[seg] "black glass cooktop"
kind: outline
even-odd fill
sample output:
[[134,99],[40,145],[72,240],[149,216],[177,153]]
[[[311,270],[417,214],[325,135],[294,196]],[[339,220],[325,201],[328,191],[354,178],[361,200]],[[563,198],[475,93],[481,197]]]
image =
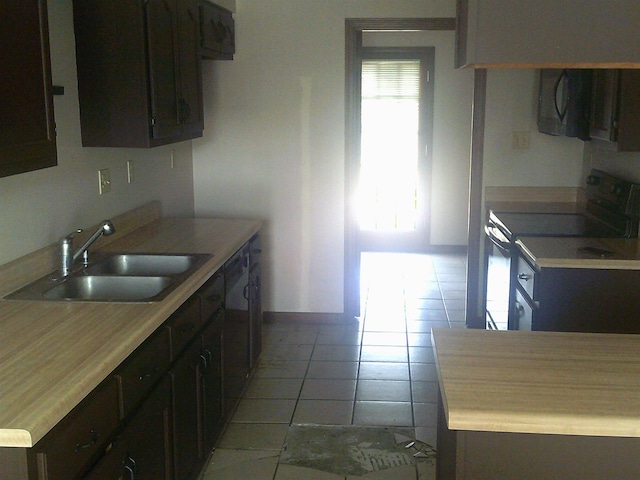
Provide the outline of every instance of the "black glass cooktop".
[[491,220],[509,237],[529,236],[604,237],[617,237],[621,235],[603,224],[582,214],[515,213],[497,213],[491,212]]

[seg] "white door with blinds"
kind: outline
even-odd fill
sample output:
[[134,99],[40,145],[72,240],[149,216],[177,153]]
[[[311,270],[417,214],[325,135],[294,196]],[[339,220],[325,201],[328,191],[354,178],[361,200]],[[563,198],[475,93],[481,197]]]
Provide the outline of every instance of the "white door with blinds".
[[362,62],[361,85],[361,109],[360,166],[357,205],[359,232],[360,251],[394,251],[417,252],[426,251],[429,245],[429,177],[430,167],[428,146],[431,140],[433,93],[433,48],[420,48],[409,51],[394,49],[365,49]]

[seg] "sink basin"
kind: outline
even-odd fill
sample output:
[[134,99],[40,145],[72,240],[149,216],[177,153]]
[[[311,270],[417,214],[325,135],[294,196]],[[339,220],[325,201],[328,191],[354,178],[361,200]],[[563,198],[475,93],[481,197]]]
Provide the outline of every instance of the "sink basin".
[[162,276],[108,276],[82,275],[68,277],[64,281],[42,293],[43,298],[49,300],[83,300],[106,301],[150,301],[176,281],[170,277]]
[[111,275],[134,276],[168,276],[181,274],[189,270],[205,256],[201,255],[155,254],[114,254],[108,256],[104,259],[86,268],[85,273],[89,275]]
[[153,302],[162,300],[185,280],[212,255],[206,254],[162,254],[96,253],[97,262],[66,277],[60,277],[59,272],[54,272],[4,297],[8,300],[88,301],[103,302]]

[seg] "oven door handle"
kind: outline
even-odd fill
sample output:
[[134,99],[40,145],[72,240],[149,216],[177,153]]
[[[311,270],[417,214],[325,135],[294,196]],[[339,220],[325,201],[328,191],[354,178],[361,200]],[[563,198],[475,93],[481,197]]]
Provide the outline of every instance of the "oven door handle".
[[494,245],[502,252],[506,255],[511,255],[511,244],[504,234],[500,230],[496,225],[490,222],[483,227],[487,236]]

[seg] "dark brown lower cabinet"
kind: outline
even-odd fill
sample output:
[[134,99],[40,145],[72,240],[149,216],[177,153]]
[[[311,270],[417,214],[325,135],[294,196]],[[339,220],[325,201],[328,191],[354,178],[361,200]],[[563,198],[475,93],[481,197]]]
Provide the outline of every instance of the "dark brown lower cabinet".
[[175,480],[184,480],[192,478],[199,473],[199,468],[209,455],[221,430],[222,424],[222,370],[221,351],[224,310],[220,308],[200,335],[188,348],[172,369],[173,425]]
[[222,429],[223,421],[222,381],[223,383],[222,368],[222,336],[224,317],[224,310],[220,308],[213,317],[211,322],[202,334],[201,367],[200,371],[201,391],[201,400],[200,405],[201,417],[200,421],[201,429],[201,457],[206,458],[212,450]]
[[82,478],[92,464],[100,458],[119,424],[118,393],[116,381],[112,376],[100,385],[73,410],[50,432],[34,446],[30,453],[35,456],[38,480],[72,480]]
[[585,268],[560,268],[550,267],[536,268],[520,255],[518,261],[516,278],[511,281],[517,282],[519,322],[528,322],[531,330],[601,333],[640,333],[640,322],[637,314],[640,310],[640,297],[637,293],[640,282],[640,270]]
[[199,463],[199,445],[198,441],[199,415],[197,406],[199,402],[201,348],[199,342],[194,342],[187,349],[171,370],[173,407],[174,471],[174,480],[186,480],[192,478]]
[[[225,282],[229,277],[219,270],[133,353],[33,448],[0,448],[0,480],[194,480],[199,475],[246,383],[250,371],[249,296],[255,307],[259,307],[259,265],[254,265],[251,288],[248,282],[245,247],[234,264],[239,272],[233,291],[225,291]],[[259,331],[251,358],[257,359],[261,335]],[[233,299],[243,308],[226,310],[225,303]],[[261,320],[261,309],[257,308],[252,313]],[[232,398],[227,404],[225,392]]]
[[86,480],[172,480],[172,440],[170,436],[171,428],[171,386],[169,377],[165,376],[160,383],[143,403],[122,433],[115,439],[107,453],[86,478]]
[[259,263],[251,267],[249,274],[248,303],[249,301],[249,333],[250,337],[249,346],[250,356],[249,354],[250,368],[253,369],[256,365],[262,349],[262,313],[261,290],[261,267]]

